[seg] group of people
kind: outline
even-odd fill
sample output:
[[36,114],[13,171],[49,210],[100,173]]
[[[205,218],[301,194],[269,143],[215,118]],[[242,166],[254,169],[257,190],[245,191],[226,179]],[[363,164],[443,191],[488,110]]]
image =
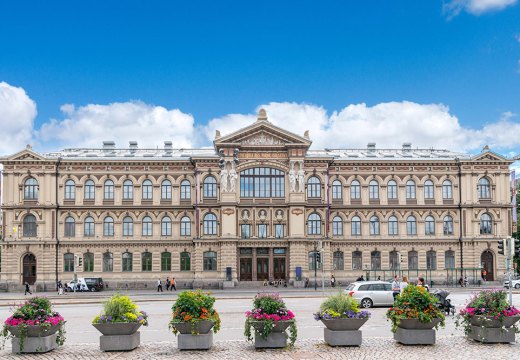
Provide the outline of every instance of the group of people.
[[[399,281],[399,277],[400,276],[396,275],[394,276],[394,280],[391,285],[391,286],[393,293],[394,301],[398,294],[403,293],[404,289],[410,284],[409,280],[407,276],[403,276],[402,281]],[[428,289],[428,287],[425,282],[425,279],[422,277],[418,277],[418,278],[414,285],[419,286],[426,287],[424,288]]]
[[458,281],[460,286],[463,287],[467,287],[469,283],[467,276],[464,276],[464,278],[461,276]]
[[[176,284],[175,279],[172,275],[171,281],[168,276],[165,283],[166,289],[167,291],[171,291],[175,290],[176,292]],[[161,279],[158,279],[157,286],[157,292],[163,292],[163,288],[162,281]]]

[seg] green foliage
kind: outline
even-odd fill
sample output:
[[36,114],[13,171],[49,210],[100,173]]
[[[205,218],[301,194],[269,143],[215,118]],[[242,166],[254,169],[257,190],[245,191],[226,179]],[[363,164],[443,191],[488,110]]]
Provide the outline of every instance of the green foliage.
[[137,305],[127,296],[117,293],[104,303],[103,314],[95,317],[92,322],[95,323],[116,323],[121,322],[125,323],[138,322],[145,326],[148,326],[147,315],[144,311],[140,311]]
[[342,314],[346,313],[350,311],[357,313],[360,311],[358,306],[358,302],[350,295],[346,294],[342,291],[328,297],[320,306],[320,311],[332,311],[336,313]]
[[190,322],[192,325],[192,334],[196,334],[195,329],[195,323],[206,320],[214,322],[213,332],[217,334],[220,329],[221,321],[217,311],[213,307],[216,299],[209,293],[204,293],[199,289],[195,291],[185,291],[181,292],[172,307],[172,319],[169,324],[169,327],[174,334],[179,333],[175,325],[181,323]]

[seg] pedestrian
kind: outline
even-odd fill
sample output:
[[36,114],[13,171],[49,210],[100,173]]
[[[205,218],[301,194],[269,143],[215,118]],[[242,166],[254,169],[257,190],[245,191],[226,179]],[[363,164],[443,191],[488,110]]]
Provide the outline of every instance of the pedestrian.
[[393,292],[393,296],[394,302],[397,296],[400,292],[400,287],[399,278],[396,274],[394,277],[394,281],[392,282],[391,287]]
[[157,286],[157,292],[163,292],[162,283],[160,279],[158,279]]
[[305,279],[305,283],[304,287],[307,288],[309,287],[309,279],[307,276]]
[[464,278],[464,287],[467,287],[469,283],[469,281],[466,275]]
[[460,286],[463,287],[464,285],[464,280],[462,276],[458,279],[460,280],[458,281]]
[[170,283],[171,285],[169,277],[167,277],[166,282],[166,289],[167,291],[170,290]]
[[172,277],[170,285],[170,291],[171,291],[175,290],[176,292],[176,284],[175,279],[172,275]]
[[26,294],[28,293],[32,295],[32,291],[31,293],[30,288],[28,282],[25,282],[25,291],[24,295],[28,295]]
[[58,283],[58,295],[63,295],[63,285],[61,280],[59,280]]
[[407,276],[403,276],[403,280],[400,284],[400,293],[402,294],[404,290],[409,284]]
[[377,281],[381,281],[381,277],[379,275],[377,278]]
[[334,289],[335,285],[336,280],[334,275],[332,275],[331,278],[331,287],[333,287]]
[[365,281],[363,275],[362,275],[355,280],[357,281]]
[[482,279],[484,283],[486,282],[487,278],[487,272],[484,268],[481,273]]

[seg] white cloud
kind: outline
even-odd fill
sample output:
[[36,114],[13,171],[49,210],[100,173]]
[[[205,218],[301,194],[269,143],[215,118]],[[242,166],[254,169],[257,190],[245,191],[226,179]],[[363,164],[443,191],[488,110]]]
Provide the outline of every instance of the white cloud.
[[53,150],[59,147],[91,147],[100,148],[103,140],[114,140],[117,147],[123,148],[128,147],[128,140],[137,140],[140,148],[162,146],[163,140],[172,140],[174,148],[188,148],[194,146],[194,120],[192,116],[177,109],[167,109],[161,106],[155,106],[136,101],[131,102],[115,103],[104,105],[91,104],[77,108],[69,103],[60,107],[66,118],[59,120],[53,119],[43,124],[37,133],[37,139],[45,144],[52,143]]
[[516,4],[518,0],[451,0],[443,5],[443,10],[448,17],[449,18],[456,16],[463,10],[469,13],[477,16],[487,12],[498,11],[502,10],[507,7]]
[[31,142],[32,136],[33,123],[37,113],[35,102],[28,96],[23,88],[11,86],[5,82],[0,82],[0,126],[2,138],[0,142],[0,156],[9,155],[19,151]]

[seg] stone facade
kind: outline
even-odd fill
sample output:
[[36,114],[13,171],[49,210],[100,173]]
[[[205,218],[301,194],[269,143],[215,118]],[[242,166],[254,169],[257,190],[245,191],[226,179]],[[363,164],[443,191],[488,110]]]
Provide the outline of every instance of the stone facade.
[[[314,279],[314,249],[322,249],[318,275],[328,280],[333,273],[338,281],[352,281],[362,274],[371,278],[390,278],[397,270],[412,278],[421,275],[437,282],[457,281],[462,267],[469,278],[481,276],[480,267],[485,266],[488,280],[500,280],[504,271],[504,257],[497,254],[497,240],[511,234],[511,200],[509,178],[509,160],[485,148],[480,154],[472,155],[432,149],[412,149],[408,143],[400,149],[378,149],[371,143],[366,149],[310,150],[309,133],[299,136],[271,124],[262,110],[256,123],[224,137],[217,131],[213,149],[177,150],[167,141],[163,149],[140,149],[134,141],[127,149],[116,149],[114,142],[105,142],[102,149],[69,149],[54,153],[38,154],[29,147],[18,153],[0,160],[4,167],[3,184],[1,261],[0,284],[15,288],[26,282],[53,289],[56,279],[69,281],[75,272],[80,277],[102,277],[109,287],[151,287],[160,279],[175,277],[178,286],[220,287],[228,276],[236,283],[284,279],[291,283],[298,277]],[[74,263],[74,256],[82,260],[82,267]]]

